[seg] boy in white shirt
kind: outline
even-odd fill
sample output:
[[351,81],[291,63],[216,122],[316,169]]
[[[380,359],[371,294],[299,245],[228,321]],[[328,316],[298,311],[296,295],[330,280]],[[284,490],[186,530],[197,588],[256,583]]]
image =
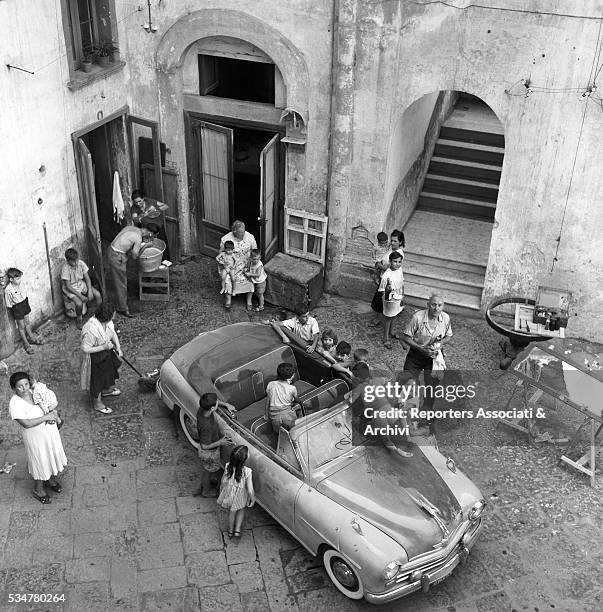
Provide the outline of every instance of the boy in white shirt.
[[299,404],[296,387],[292,383],[295,373],[294,365],[284,362],[277,367],[277,379],[268,383],[266,387],[267,401],[265,415],[266,420],[271,422],[274,431],[278,433],[281,425],[289,430],[295,423],[297,415],[293,407],[295,404]]
[[307,344],[306,352],[310,353],[314,353],[320,337],[320,331],[316,319],[310,316],[309,309],[304,304],[296,309],[297,314],[296,317],[280,322],[272,322],[272,327],[281,337],[284,344],[290,344],[289,338],[282,332],[281,327],[288,329],[292,332]]

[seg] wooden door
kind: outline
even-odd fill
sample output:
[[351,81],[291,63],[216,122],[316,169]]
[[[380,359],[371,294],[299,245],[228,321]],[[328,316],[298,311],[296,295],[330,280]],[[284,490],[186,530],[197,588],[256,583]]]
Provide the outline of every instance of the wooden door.
[[221,237],[229,231],[234,204],[233,155],[233,130],[228,128],[196,119],[191,119],[191,185],[197,219],[200,252],[215,256],[218,251]]
[[87,264],[94,273],[100,284],[103,295],[105,294],[105,281],[102,261],[102,247],[97,208],[94,177],[94,169],[91,154],[82,138],[77,138],[75,142],[77,172],[82,204],[84,211],[85,239],[88,246],[88,259]]
[[279,136],[275,135],[265,146],[260,155],[260,174],[261,178],[260,197],[260,245],[263,261],[267,262],[276,252],[278,248],[279,201],[278,196],[278,150]]
[[134,184],[136,189],[142,189],[143,185],[142,168],[140,162],[140,153],[137,146],[138,139],[151,139],[152,143],[154,176],[153,192],[156,199],[164,203],[163,180],[159,132],[158,123],[156,122],[129,115],[127,119],[128,125],[129,144],[132,176],[134,177]]
[[[164,227],[167,239],[168,250],[173,261],[179,260],[178,213],[177,202],[178,176],[178,172],[170,168],[162,168],[163,180],[164,202],[168,207],[163,216],[164,222]],[[160,200],[156,196],[154,191],[155,179],[155,171],[154,166],[147,164],[142,164],[142,177],[143,193],[147,194],[151,199]]]

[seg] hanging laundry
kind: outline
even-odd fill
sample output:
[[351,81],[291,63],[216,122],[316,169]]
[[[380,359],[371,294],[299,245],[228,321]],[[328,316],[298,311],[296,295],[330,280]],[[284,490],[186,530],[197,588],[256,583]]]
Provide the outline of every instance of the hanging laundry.
[[117,222],[121,222],[124,218],[125,214],[125,208],[123,199],[120,187],[119,175],[118,171],[115,171],[113,181],[113,191],[112,200],[113,204],[114,218]]

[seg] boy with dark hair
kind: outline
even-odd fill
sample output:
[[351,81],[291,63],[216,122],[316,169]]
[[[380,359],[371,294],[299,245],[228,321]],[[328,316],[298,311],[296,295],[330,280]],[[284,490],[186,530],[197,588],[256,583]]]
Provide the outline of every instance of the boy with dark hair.
[[369,355],[368,349],[363,348],[359,348],[354,351],[351,359],[338,363],[332,364],[331,366],[335,371],[344,373],[353,378],[353,368],[359,364],[364,364],[369,365],[367,360]]
[[224,244],[224,251],[219,252],[216,258],[218,265],[218,269],[221,279],[221,289],[220,294],[226,294],[226,302],[225,306],[229,308],[231,304],[233,284],[234,284],[235,263],[234,250],[234,241],[227,240]]
[[320,336],[320,330],[316,319],[310,315],[308,305],[302,304],[296,308],[296,317],[289,319],[279,323],[273,322],[271,327],[278,333],[285,344],[290,344],[289,338],[282,332],[281,328],[285,328],[291,331],[303,341],[307,346],[306,350],[309,354],[314,352],[318,343]]
[[[383,343],[386,348],[391,349],[392,345],[390,338],[390,334],[395,318],[402,312],[403,308],[402,301],[403,297],[404,283],[402,267],[403,255],[396,250],[389,255],[389,268],[383,272],[379,287],[379,292],[383,292],[383,306],[384,330]],[[398,334],[391,332],[391,338],[399,338]]]
[[33,333],[29,322],[28,315],[31,311],[27,295],[21,284],[23,274],[21,270],[11,267],[5,272],[9,282],[4,289],[6,306],[12,313],[25,349],[28,354],[34,354],[31,344],[43,344],[43,340],[38,335]]
[[232,440],[221,432],[214,413],[219,406],[226,408],[232,414],[236,413],[234,406],[219,400],[215,393],[205,393],[200,397],[197,415],[197,431],[199,439],[199,447],[198,451],[201,467],[201,485],[195,496],[212,497],[217,496],[217,491],[212,488],[212,474],[216,474],[220,469],[220,446],[232,444]]
[[277,380],[269,382],[266,387],[267,401],[265,415],[266,420],[271,422],[274,431],[278,433],[281,425],[286,429],[291,429],[295,423],[297,416],[296,412],[293,407],[295,404],[299,404],[296,386],[292,384],[295,374],[295,369],[293,365],[289,363],[283,362],[277,368]]
[[340,341],[337,345],[335,349],[335,356],[336,362],[343,362],[349,360],[351,353],[352,347],[348,342],[344,341]]

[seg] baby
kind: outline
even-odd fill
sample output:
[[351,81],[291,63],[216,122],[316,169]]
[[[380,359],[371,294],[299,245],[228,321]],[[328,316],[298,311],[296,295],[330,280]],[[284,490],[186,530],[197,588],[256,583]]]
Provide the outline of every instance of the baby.
[[234,281],[234,269],[235,265],[234,248],[234,242],[229,240],[224,242],[224,251],[219,253],[216,257],[216,261],[218,262],[218,269],[221,279],[221,289],[220,294],[224,294],[231,295]]

